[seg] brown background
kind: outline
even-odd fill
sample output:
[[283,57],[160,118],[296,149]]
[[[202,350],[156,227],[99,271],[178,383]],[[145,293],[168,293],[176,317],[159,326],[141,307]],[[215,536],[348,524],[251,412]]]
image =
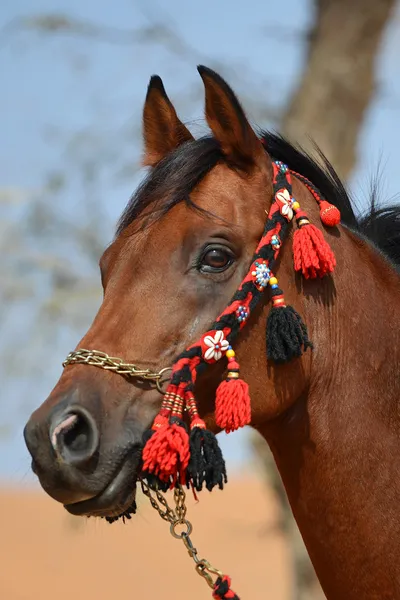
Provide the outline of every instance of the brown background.
[[[118,523],[111,525],[99,519],[83,519],[70,516],[62,507],[39,490],[2,488],[0,490],[0,549],[1,553],[0,600],[126,600],[167,598],[177,600],[200,600],[211,598],[211,591],[196,573],[182,543],[169,535],[169,527],[151,508],[145,498],[139,497],[139,513],[127,524]],[[188,500],[189,515],[194,527],[193,540],[200,554],[232,577],[234,589],[243,600],[283,600],[289,597],[290,585],[289,554],[282,535],[277,528],[277,508],[262,483],[255,478],[231,480],[224,492],[203,493],[197,505],[191,496]]]

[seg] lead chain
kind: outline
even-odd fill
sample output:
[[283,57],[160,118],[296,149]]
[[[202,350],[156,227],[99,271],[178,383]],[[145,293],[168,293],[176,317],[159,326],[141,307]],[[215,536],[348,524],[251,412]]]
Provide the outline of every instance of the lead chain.
[[[170,523],[170,533],[176,539],[182,540],[187,550],[189,555],[193,560],[195,564],[195,570],[206,581],[210,588],[214,589],[216,579],[222,576],[222,572],[215,568],[207,560],[198,558],[198,552],[190,537],[193,530],[191,522],[186,519],[187,508],[185,503],[186,495],[183,487],[179,484],[174,490],[174,496],[175,510],[171,508],[162,493],[157,489],[151,490],[147,483],[141,479],[140,481],[143,494],[148,498],[152,506],[158,513],[162,519]],[[180,527],[184,529],[179,531]]]

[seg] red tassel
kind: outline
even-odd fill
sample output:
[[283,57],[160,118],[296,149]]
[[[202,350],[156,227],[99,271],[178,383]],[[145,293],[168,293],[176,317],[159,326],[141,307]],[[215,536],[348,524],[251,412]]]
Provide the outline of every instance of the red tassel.
[[[294,267],[296,271],[302,271],[303,276],[307,279],[310,278],[322,277],[332,272],[336,265],[336,261],[335,256],[320,230],[312,224],[307,221],[307,223],[299,226],[294,235],[293,241]],[[304,214],[298,216],[298,220],[303,219],[303,224],[305,220]]]
[[229,362],[229,370],[227,378],[218,387],[216,393],[215,415],[217,425],[223,429],[228,433],[250,424],[251,418],[251,408],[248,384],[238,377],[239,373],[239,365],[235,360]]
[[324,200],[319,203],[320,209],[320,217],[323,224],[329,227],[333,227],[339,224],[341,219],[341,215],[339,210],[336,206]]
[[182,389],[170,384],[164,397],[162,408],[153,423],[152,428],[153,434],[146,442],[143,452],[143,471],[153,474],[162,481],[168,483],[173,487],[178,479],[183,483],[185,479],[190,454],[189,449],[189,436],[184,424],[180,419],[182,415],[183,405]]
[[184,484],[187,467],[189,462],[189,436],[184,426],[179,423],[169,423],[158,428],[153,435],[147,442],[143,451],[143,471],[151,473],[157,476],[162,482],[171,482],[171,487],[173,487],[178,479]]

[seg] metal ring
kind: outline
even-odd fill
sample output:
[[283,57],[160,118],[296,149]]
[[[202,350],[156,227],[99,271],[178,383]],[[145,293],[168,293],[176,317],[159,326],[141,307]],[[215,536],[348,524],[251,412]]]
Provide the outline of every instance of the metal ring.
[[197,573],[202,577],[203,577],[211,589],[213,589],[215,584],[214,583],[213,579],[202,559],[196,564],[195,568]]
[[162,385],[167,379],[162,380],[162,376],[165,372],[172,371],[172,367],[167,367],[163,368],[159,371],[158,376],[156,380],[156,386],[158,391],[164,396],[166,392],[163,390]]
[[[171,533],[173,537],[177,539],[181,539],[186,536],[189,536],[192,532],[193,528],[191,523],[185,519],[183,520],[178,520],[171,523],[170,528]],[[184,531],[178,534],[175,530],[177,526],[186,526],[186,531]]]

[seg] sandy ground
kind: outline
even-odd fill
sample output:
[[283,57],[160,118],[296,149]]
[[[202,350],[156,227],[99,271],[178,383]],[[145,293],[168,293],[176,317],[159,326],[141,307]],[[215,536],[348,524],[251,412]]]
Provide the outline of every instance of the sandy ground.
[[[39,491],[33,490],[0,488],[0,553],[1,559],[0,600],[125,600],[147,599],[202,600],[211,597],[211,591],[195,571],[182,543],[169,535],[169,525],[160,519],[145,498],[139,498],[139,513],[129,522],[110,525],[102,520],[72,517],[58,504]],[[234,589],[243,600],[288,600],[290,587],[289,556],[285,541],[275,527],[277,511],[272,498],[267,494],[264,485],[255,478],[232,480],[223,492],[203,493],[198,504],[190,497],[188,516],[194,525],[193,540],[200,554],[232,577]]]

